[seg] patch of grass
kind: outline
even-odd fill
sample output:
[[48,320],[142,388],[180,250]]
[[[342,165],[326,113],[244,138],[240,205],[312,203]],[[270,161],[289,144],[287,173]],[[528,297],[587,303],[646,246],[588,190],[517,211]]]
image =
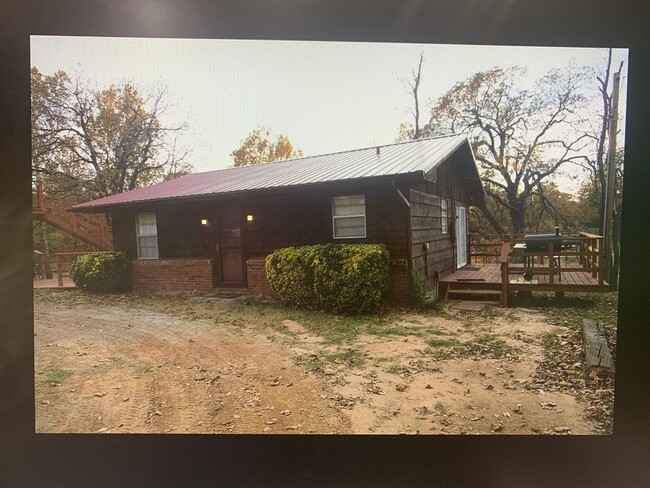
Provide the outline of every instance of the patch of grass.
[[57,369],[52,369],[45,372],[45,376],[41,381],[48,384],[52,383],[56,383],[60,384],[61,383],[73,375],[73,372],[69,370]]
[[153,366],[149,365],[142,365],[135,369],[136,374],[140,375],[145,374],[151,373],[153,370]]
[[412,374],[410,368],[396,364],[392,365],[386,369],[386,373],[387,372],[398,375],[408,375]]
[[444,404],[440,402],[437,402],[434,407],[435,410],[440,414],[445,414],[446,412],[446,408]]
[[99,363],[96,367],[92,368],[91,374],[105,373],[108,372],[111,368],[116,367],[122,366],[124,362],[123,359],[115,357],[110,357],[108,361],[103,361]]
[[615,328],[617,324],[618,302],[618,292],[609,292],[607,293],[572,293],[567,295],[562,299],[556,299],[553,293],[539,293],[530,298],[528,308],[538,309],[554,321],[571,327],[575,329],[580,329],[584,319],[600,320],[606,328]]
[[443,347],[460,346],[463,344],[457,340],[452,338],[448,339],[440,339],[432,338],[427,341],[427,344],[431,347],[436,347],[434,348]]
[[419,329],[420,333],[420,335],[425,335],[425,334],[438,336],[443,335],[454,335],[454,334],[448,331],[444,330],[437,326],[430,326],[426,327],[423,327]]
[[343,364],[349,367],[362,367],[365,363],[365,356],[363,352],[355,349],[349,349],[351,350],[338,351],[334,353],[326,354],[316,354],[316,353],[300,356],[294,359],[296,363],[304,366],[308,369],[314,371],[319,371],[321,370],[330,363]]
[[426,406],[422,406],[414,409],[419,415],[423,417],[431,414],[434,411],[432,411]]
[[392,324],[384,322],[379,324],[369,324],[365,331],[366,334],[378,336],[387,336],[391,335],[400,336],[419,336],[423,335],[423,330],[420,328],[415,328],[404,325],[396,324]]
[[365,358],[363,352],[354,349],[352,350],[347,350],[325,355],[324,359],[328,362],[344,363],[348,366],[357,367],[362,367],[365,363]]
[[444,305],[442,301],[432,300],[425,300],[419,307],[420,309],[430,311],[440,312],[444,309]]
[[427,341],[429,348],[425,351],[437,359],[446,359],[473,356],[482,356],[486,357],[499,358],[514,354],[515,350],[504,341],[491,334],[484,334],[468,341],[460,341],[454,338],[444,339],[440,339],[434,338]]

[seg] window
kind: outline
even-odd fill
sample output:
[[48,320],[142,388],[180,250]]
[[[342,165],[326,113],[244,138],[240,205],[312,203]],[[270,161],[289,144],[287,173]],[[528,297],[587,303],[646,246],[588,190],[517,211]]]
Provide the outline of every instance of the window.
[[334,197],[332,201],[333,227],[333,232],[334,238],[361,238],[366,237],[365,195],[353,196]]
[[151,212],[149,213],[144,213],[136,214],[136,233],[138,257],[140,259],[159,259],[158,251],[157,232],[156,217],[155,213]]
[[442,234],[447,234],[448,232],[448,217],[447,200],[445,199],[441,199],[441,230]]

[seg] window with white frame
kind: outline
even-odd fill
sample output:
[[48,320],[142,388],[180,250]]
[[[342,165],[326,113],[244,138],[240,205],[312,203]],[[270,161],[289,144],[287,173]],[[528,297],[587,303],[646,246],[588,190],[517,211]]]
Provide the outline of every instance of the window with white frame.
[[156,216],[153,211],[148,213],[144,213],[136,214],[136,228],[137,250],[139,259],[159,259],[158,249],[157,232]]
[[447,234],[448,232],[448,213],[447,200],[445,199],[441,199],[441,230],[442,234]]
[[356,196],[349,196],[333,197],[332,202],[333,228],[333,237],[337,239],[348,238],[362,238],[366,237],[365,195],[358,195]]

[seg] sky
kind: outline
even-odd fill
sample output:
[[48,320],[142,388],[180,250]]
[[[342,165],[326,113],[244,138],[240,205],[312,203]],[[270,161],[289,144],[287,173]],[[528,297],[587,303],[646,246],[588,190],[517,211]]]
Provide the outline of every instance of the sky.
[[[181,146],[191,151],[190,159],[196,172],[232,167],[231,152],[239,147],[249,133],[260,126],[270,128],[272,137],[283,134],[307,156],[393,143],[398,136],[400,123],[412,121],[412,100],[407,83],[423,52],[424,58],[420,91],[421,125],[427,122],[428,107],[456,83],[481,70],[518,65],[526,67],[530,84],[553,68],[562,68],[571,62],[603,69],[608,50],[593,48],[501,47],[489,46],[290,41],[221,40],[31,36],[31,64],[47,75],[63,69],[69,74],[78,73],[98,90],[126,82],[134,84],[142,93],[165,87],[170,107],[163,120],[170,125],[186,122],[188,128],[179,141]],[[627,49],[614,49],[612,67],[624,60],[619,107],[619,128],[623,128],[626,102]],[[576,183],[565,177],[559,185],[568,192]]]

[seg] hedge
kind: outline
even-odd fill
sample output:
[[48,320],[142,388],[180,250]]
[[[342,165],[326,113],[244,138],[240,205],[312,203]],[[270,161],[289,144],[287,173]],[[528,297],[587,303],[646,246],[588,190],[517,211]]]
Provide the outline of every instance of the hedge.
[[327,244],[323,245],[284,248],[275,251],[266,257],[266,267],[267,277],[272,289],[278,294],[287,305],[300,308],[313,308],[348,314],[374,311],[381,303],[383,295],[388,288],[390,264],[389,254],[384,245],[364,244]]
[[79,288],[91,291],[102,292],[111,292],[124,290],[128,287],[129,279],[130,264],[125,254],[121,252],[98,252],[84,255],[77,257],[73,262],[69,270],[69,273],[75,284]]

